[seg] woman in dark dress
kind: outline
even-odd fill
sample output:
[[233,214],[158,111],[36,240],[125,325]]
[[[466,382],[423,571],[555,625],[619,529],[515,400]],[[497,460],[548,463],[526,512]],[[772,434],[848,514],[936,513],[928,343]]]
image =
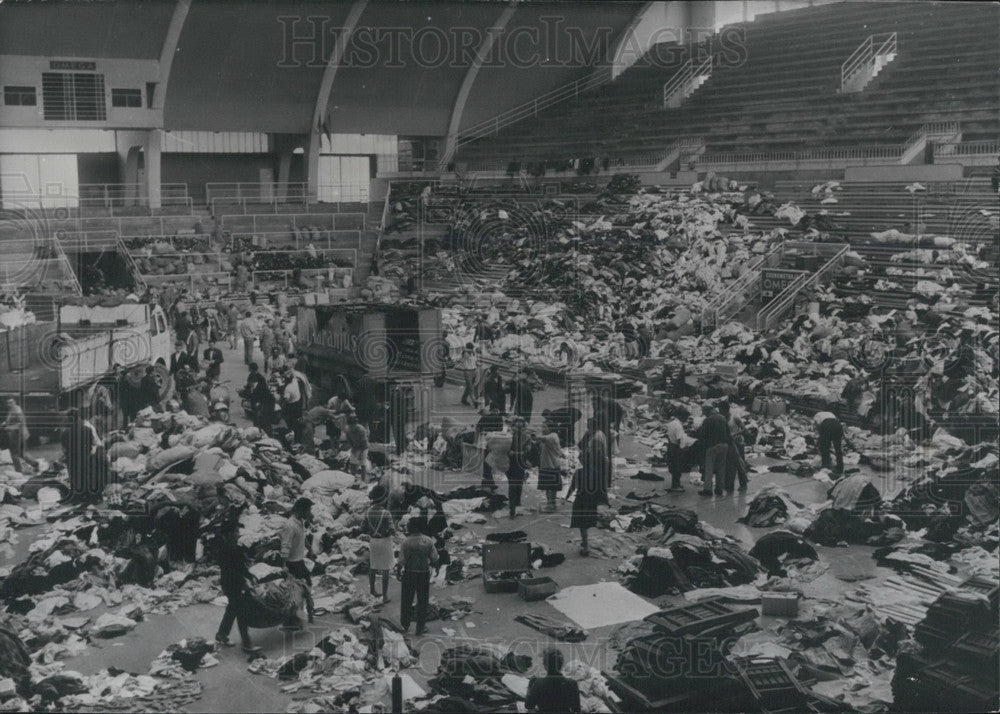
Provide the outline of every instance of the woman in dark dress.
[[592,418],[587,420],[587,431],[580,441],[581,457],[581,468],[575,472],[567,497],[576,494],[573,506],[570,527],[579,529],[581,534],[581,555],[589,555],[588,530],[597,525],[598,505],[608,503],[607,493],[609,485],[608,473],[607,443],[604,434],[596,428],[596,421]]

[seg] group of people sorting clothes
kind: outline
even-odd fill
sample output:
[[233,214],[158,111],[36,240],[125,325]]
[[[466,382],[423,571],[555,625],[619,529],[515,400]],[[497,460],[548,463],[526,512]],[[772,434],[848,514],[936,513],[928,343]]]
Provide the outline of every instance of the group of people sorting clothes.
[[[431,581],[435,572],[450,561],[445,545],[446,520],[440,504],[432,498],[433,493],[421,487],[403,484],[399,492],[391,492],[385,483],[376,483],[369,492],[370,505],[363,516],[363,531],[369,535],[369,586],[371,595],[385,604],[390,602],[389,591],[390,577],[393,573],[401,584],[400,623],[405,633],[413,623],[417,635],[425,634]],[[254,644],[249,629],[258,626],[253,588],[260,583],[250,572],[249,551],[239,545],[239,513],[238,509],[222,518],[214,545],[215,556],[220,568],[220,586],[227,599],[227,605],[215,636],[215,642],[224,647],[233,645],[229,638],[233,625],[237,625],[244,651],[252,654],[261,651]],[[306,534],[312,519],[313,501],[304,495],[295,501],[281,530],[280,542],[283,571],[279,576],[299,589],[309,622],[313,623],[317,611],[311,598],[312,575],[307,565],[309,547]],[[406,537],[396,554],[392,538],[411,506],[416,506],[418,514],[407,515],[405,529]],[[280,626],[287,631],[300,630],[303,626],[296,604]]]

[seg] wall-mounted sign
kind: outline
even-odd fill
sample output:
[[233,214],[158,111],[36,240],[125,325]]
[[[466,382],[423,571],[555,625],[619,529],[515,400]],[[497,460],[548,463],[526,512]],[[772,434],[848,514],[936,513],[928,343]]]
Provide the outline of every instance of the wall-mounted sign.
[[761,288],[762,306],[767,304],[781,293],[793,282],[800,276],[805,274],[808,271],[783,269],[763,269],[761,272]]
[[97,71],[96,62],[90,61],[58,61],[54,60],[49,63],[51,70],[91,71]]

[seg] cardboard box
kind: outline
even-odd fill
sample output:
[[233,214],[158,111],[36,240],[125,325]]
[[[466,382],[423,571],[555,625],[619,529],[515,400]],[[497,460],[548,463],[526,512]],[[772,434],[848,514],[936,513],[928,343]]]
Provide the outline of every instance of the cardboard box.
[[517,592],[521,578],[489,579],[490,574],[506,572],[531,574],[530,543],[482,543],[482,575],[486,592],[493,593],[506,592],[513,593]]
[[518,583],[518,593],[520,598],[526,601],[533,601],[542,600],[554,594],[558,589],[557,583],[548,577],[540,577],[538,578],[529,578],[521,579]]
[[793,617],[798,616],[799,594],[794,592],[761,592],[762,614],[772,616],[789,616]]

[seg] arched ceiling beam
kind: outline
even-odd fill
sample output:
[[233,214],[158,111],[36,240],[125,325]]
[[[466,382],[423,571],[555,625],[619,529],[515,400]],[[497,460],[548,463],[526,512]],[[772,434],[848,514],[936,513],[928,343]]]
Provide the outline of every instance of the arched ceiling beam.
[[352,34],[359,20],[367,5],[367,0],[355,0],[343,26],[343,30],[324,69],[324,73],[319,87],[310,130],[314,133],[319,132],[324,119],[336,76]]
[[160,111],[162,117],[173,60],[176,54],[180,36],[190,8],[191,0],[177,0],[161,50],[159,61],[159,76],[157,84],[154,90],[151,106],[154,110]]
[[327,62],[319,87],[311,123],[306,155],[306,169],[307,189],[309,196],[318,196],[319,176],[319,162],[322,128],[335,79],[342,60],[354,30],[367,5],[367,0],[355,0],[343,24],[343,29]]
[[503,32],[516,11],[516,2],[511,2],[504,10],[496,21],[489,29],[478,50],[475,58],[467,70],[453,106],[446,137],[445,150],[442,155],[439,165],[443,167],[450,163],[457,147],[457,138],[464,110],[482,64],[486,61],[496,40]]

